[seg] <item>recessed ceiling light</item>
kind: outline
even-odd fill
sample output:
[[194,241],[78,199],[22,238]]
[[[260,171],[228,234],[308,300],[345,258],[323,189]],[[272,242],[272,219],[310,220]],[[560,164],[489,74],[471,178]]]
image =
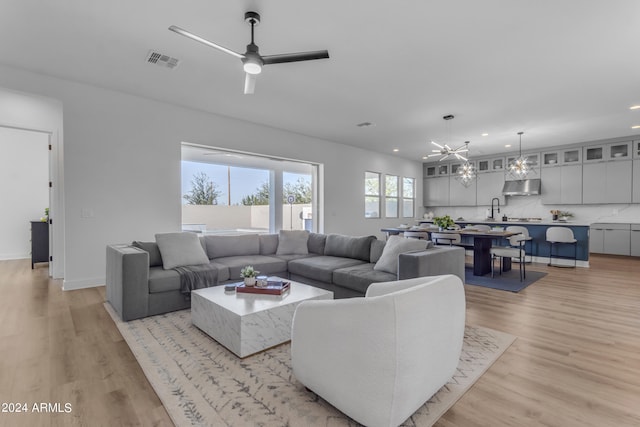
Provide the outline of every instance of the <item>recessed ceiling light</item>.
[[394,152],[399,152],[399,149],[398,148],[394,148],[393,151]]
[[634,126],[630,127],[633,129],[640,129],[640,125],[636,125]]
[[485,133],[481,134],[481,136],[485,137],[489,135],[488,133]]
[[510,148],[511,146],[511,144],[507,144],[506,146],[505,144],[505,148]]
[[429,158],[427,156],[423,156],[422,159],[425,160]]
[[633,110],[640,109],[640,105],[633,105],[635,106],[631,106],[630,109],[631,110]]

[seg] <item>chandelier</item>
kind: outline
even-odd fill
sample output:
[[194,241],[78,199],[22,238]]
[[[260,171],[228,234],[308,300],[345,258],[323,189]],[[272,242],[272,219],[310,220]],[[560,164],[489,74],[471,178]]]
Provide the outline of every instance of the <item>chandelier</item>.
[[527,157],[522,156],[522,150],[521,141],[523,132],[518,132],[520,141],[519,146],[519,156],[511,162],[508,166],[508,171],[509,175],[516,179],[521,180],[525,179],[527,175],[531,172],[535,173],[535,171],[528,162]]
[[[463,158],[466,162],[457,169],[455,179],[459,181],[464,187],[468,187],[473,181],[476,177],[476,169],[474,165],[467,159]],[[465,141],[466,150],[465,150],[468,154],[468,147],[469,141]]]

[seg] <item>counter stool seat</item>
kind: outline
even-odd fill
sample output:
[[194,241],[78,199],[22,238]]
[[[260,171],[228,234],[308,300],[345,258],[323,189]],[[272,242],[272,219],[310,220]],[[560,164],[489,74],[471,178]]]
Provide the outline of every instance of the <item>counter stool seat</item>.
[[[549,255],[549,266],[562,267],[570,267],[575,268],[577,265],[577,242],[571,229],[567,227],[549,227],[546,232],[546,241],[550,244]],[[561,259],[571,259],[570,257],[558,255],[557,250],[554,257],[553,248],[557,245],[564,245],[574,245],[574,254],[573,258],[574,262],[574,266],[567,266],[556,264],[552,264],[552,258]]]

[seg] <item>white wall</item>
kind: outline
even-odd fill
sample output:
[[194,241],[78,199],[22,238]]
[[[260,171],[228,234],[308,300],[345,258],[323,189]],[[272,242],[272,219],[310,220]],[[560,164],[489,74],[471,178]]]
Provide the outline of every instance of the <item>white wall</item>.
[[324,231],[347,233],[355,235],[373,234],[381,236],[380,227],[399,224],[399,219],[364,220],[363,215],[363,182],[365,169],[416,178],[418,196],[422,193],[422,164],[418,161],[409,161],[335,143],[154,101],[78,83],[62,80],[0,65],[0,87],[38,94],[60,100],[64,111],[64,168],[65,248],[64,289],[70,289],[103,284],[105,272],[105,244],[127,242],[137,239],[152,239],[156,232],[179,230],[181,226],[180,143],[185,142],[229,148],[323,164],[324,207]]
[[49,175],[48,150],[49,134],[10,128],[0,127],[0,237],[0,260],[12,259],[29,258],[31,253],[30,236],[30,220],[38,220],[45,214],[44,209],[49,206],[49,196],[48,183]]

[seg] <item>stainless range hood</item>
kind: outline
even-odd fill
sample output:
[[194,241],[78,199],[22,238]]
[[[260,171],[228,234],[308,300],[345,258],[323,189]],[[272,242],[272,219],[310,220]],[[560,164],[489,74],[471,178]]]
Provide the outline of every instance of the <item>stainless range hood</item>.
[[527,180],[505,181],[503,189],[502,194],[506,196],[517,196],[538,195],[540,194],[541,184],[541,179],[525,179]]

